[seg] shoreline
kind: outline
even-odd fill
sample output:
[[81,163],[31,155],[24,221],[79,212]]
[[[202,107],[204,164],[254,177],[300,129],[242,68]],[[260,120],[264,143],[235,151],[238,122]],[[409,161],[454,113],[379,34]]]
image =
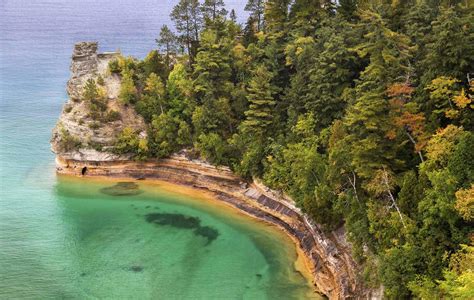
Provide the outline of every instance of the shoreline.
[[273,225],[277,227],[293,240],[300,254],[303,258],[303,264],[308,264],[303,269],[310,270],[311,283],[315,286],[314,290],[331,299],[344,299],[348,298],[365,299],[380,298],[379,291],[368,288],[360,277],[361,267],[353,260],[351,244],[347,240],[343,226],[333,231],[325,231],[296,206],[292,199],[281,193],[270,189],[257,181],[247,181],[234,174],[228,167],[216,167],[202,160],[192,159],[187,156],[186,152],[175,154],[168,158],[152,161],[136,161],[125,159],[120,160],[112,157],[104,159],[103,155],[94,159],[80,152],[56,154],[56,173],[60,175],[71,175],[77,178],[84,176],[89,179],[97,178],[100,180],[117,181],[121,180],[154,183],[163,186],[167,184],[180,187],[181,191],[192,190],[192,195],[208,195],[204,198],[213,198],[212,206],[220,203],[234,208],[260,222]]
[[284,235],[290,240],[294,247],[297,258],[293,262],[293,268],[305,278],[313,293],[322,296],[324,295],[316,286],[313,279],[314,273],[314,268],[309,257],[304,252],[301,248],[297,239],[296,239],[283,228],[273,223],[268,222],[237,208],[228,202],[219,201],[211,191],[194,188],[186,185],[171,182],[157,179],[149,179],[141,180],[130,177],[111,177],[98,175],[94,176],[86,175],[80,176],[69,174],[59,174],[56,175],[60,178],[68,180],[79,181],[82,179],[98,183],[102,183],[133,182],[149,188],[158,188],[168,193],[177,195],[186,196],[186,203],[190,199],[197,202],[201,205],[209,207],[215,210],[225,208],[225,212],[219,210],[219,212],[224,214],[228,213],[241,219],[248,219],[244,221],[248,222],[249,217],[252,221],[260,226],[264,226],[271,230]]

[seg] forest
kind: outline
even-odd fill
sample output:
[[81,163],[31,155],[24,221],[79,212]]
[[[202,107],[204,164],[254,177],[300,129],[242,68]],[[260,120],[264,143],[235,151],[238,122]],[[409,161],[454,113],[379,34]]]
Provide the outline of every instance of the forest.
[[[228,166],[245,179],[259,178],[267,185],[292,197],[300,208],[328,231],[344,226],[356,260],[365,270],[360,274],[369,287],[384,285],[385,297],[392,299],[415,297],[430,299],[448,298],[474,299],[474,11],[472,2],[452,0],[284,0],[249,0],[245,7],[249,15],[245,24],[239,24],[234,11],[227,11],[222,0],[180,0],[170,15],[174,28],[163,26],[157,36],[157,47],[142,60],[123,56],[109,63],[109,71],[121,77],[120,102],[134,108],[147,122],[146,138],[126,127],[118,137],[113,150],[119,154],[133,154],[136,160],[152,160],[166,157],[184,148],[215,165]],[[83,95],[100,119],[116,119],[115,115],[101,116],[100,79],[88,82]]]

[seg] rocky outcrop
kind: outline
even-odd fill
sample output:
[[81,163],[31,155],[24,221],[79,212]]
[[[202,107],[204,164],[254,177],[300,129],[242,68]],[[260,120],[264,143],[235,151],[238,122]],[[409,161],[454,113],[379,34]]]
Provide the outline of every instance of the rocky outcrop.
[[[64,106],[57,124],[53,131],[51,142],[53,152],[60,153],[63,157],[77,160],[100,161],[106,161],[127,160],[131,157],[115,155],[110,150],[115,141],[117,136],[125,127],[129,127],[143,135],[146,135],[145,124],[141,116],[137,114],[133,108],[122,104],[119,100],[119,96],[121,79],[119,75],[108,73],[108,65],[111,60],[117,58],[121,53],[115,52],[97,53],[98,46],[97,42],[82,42],[75,45],[72,57],[71,68],[71,77],[67,84],[68,101]],[[97,80],[100,76],[103,80],[103,85],[98,87],[104,92],[106,98],[107,112],[115,111],[120,117],[114,121],[95,120],[91,117],[90,104],[82,99],[84,87],[88,79]],[[78,145],[70,149],[65,149],[64,142],[66,138],[73,142],[78,140]]]
[[[353,298],[358,299],[381,298],[381,292],[367,289],[359,277],[360,269],[351,256],[351,245],[347,242],[343,227],[330,233],[326,233],[297,208],[291,199],[280,193],[271,190],[258,182],[247,182],[236,176],[227,168],[213,166],[202,161],[190,159],[185,151],[170,158],[157,161],[140,162],[131,160],[126,156],[119,156],[110,152],[108,148],[123,128],[130,127],[137,131],[145,132],[145,124],[132,108],[122,105],[118,100],[120,81],[118,75],[108,74],[107,67],[110,60],[116,57],[118,53],[97,53],[97,43],[80,43],[75,46],[71,66],[72,76],[68,83],[67,90],[70,97],[63,110],[51,140],[52,149],[56,154],[57,173],[80,176],[101,176],[139,179],[157,179],[205,190],[213,194],[215,198],[228,204],[254,217],[276,225],[286,232],[296,241],[311,263],[314,283],[317,289],[332,299],[342,299]],[[93,122],[88,116],[89,112],[87,103],[81,99],[83,87],[87,80],[99,76],[103,77],[107,98],[107,107],[119,112],[121,117],[118,121],[101,124],[100,128],[92,127]],[[79,142],[75,149],[64,149],[63,144],[65,139]]]

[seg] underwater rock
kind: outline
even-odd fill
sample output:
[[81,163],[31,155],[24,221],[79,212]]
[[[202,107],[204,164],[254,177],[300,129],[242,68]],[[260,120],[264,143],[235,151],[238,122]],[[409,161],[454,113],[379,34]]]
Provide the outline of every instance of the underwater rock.
[[218,237],[219,233],[217,230],[211,227],[207,226],[202,226],[204,227],[199,227],[195,229],[194,233],[197,235],[199,235],[205,238],[207,238],[208,242],[206,243],[209,244]]
[[136,266],[132,266],[128,269],[131,271],[136,272],[142,272],[144,268],[141,266],[134,265]]
[[159,225],[164,225],[171,226],[176,228],[185,229],[193,229],[193,233],[198,236],[201,236],[207,239],[207,245],[209,244],[218,237],[219,233],[217,230],[209,226],[200,226],[201,221],[198,217],[187,216],[182,214],[164,213],[150,213],[145,216],[146,222],[153,223]]
[[134,196],[143,193],[143,191],[139,189],[139,185],[133,182],[119,182],[113,186],[109,187],[102,188],[100,191],[105,194],[113,196]]

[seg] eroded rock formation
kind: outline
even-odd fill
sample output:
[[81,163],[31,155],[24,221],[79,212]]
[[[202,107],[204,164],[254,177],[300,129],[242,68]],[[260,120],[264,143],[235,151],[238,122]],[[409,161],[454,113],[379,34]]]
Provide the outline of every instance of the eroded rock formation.
[[[127,126],[146,135],[145,124],[141,116],[137,114],[133,108],[122,104],[118,99],[120,90],[120,77],[116,74],[109,74],[108,69],[109,61],[121,54],[117,52],[97,53],[98,42],[82,42],[75,45],[72,57],[71,68],[71,77],[67,84],[67,92],[70,98],[64,106],[57,124],[53,131],[51,142],[52,150],[57,153],[61,153],[62,157],[78,160],[98,161],[113,160],[128,160],[128,156],[119,156],[109,151],[116,138],[117,134]],[[104,82],[102,88],[106,95],[107,111],[115,111],[120,115],[117,120],[109,122],[98,121],[91,118],[89,104],[82,99],[84,87],[88,79],[97,80],[100,76]],[[65,149],[63,144],[66,138],[81,143],[73,149]]]

